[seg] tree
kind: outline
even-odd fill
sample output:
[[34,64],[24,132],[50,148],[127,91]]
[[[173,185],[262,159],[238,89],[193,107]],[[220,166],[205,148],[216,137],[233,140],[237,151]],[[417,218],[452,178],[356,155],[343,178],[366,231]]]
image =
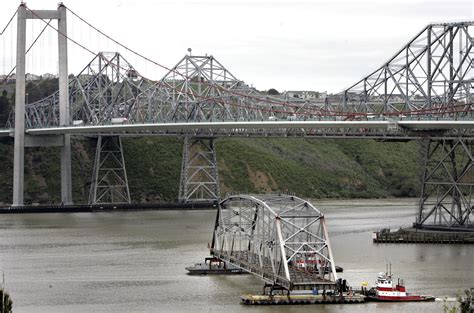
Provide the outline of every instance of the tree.
[[0,125],[5,125],[6,122],[11,109],[10,102],[8,96],[8,92],[5,90],[3,90],[2,94],[0,97]]
[[8,293],[4,289],[0,289],[0,308],[2,313],[12,313],[13,303]]
[[280,94],[276,89],[272,88],[271,88],[266,92],[270,95],[280,95]]

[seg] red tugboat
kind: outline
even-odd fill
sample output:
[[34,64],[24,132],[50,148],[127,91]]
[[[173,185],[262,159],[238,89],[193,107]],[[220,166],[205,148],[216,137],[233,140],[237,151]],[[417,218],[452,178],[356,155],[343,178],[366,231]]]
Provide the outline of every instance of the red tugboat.
[[397,283],[394,288],[392,278],[391,271],[389,272],[380,272],[377,278],[376,283],[376,288],[372,288],[367,292],[366,297],[366,301],[398,302],[426,301],[434,301],[435,297],[431,296],[419,295],[407,293],[406,290],[403,279],[398,279]]

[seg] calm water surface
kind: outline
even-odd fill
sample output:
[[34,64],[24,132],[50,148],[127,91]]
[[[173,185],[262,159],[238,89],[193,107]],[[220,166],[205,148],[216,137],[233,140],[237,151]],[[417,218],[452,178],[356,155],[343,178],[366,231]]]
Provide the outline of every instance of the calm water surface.
[[[262,282],[251,275],[203,277],[187,276],[184,267],[203,260],[207,255],[207,245],[211,237],[216,211],[164,211],[155,212],[0,215],[0,267],[5,273],[7,287],[14,301],[14,312],[252,312],[443,312],[443,302],[427,303],[338,305],[302,306],[242,306],[239,297],[242,293],[261,293]],[[391,260],[394,274],[405,279],[409,291],[444,297],[454,297],[468,287],[474,287],[474,246],[468,245],[372,244],[371,232],[384,227],[396,228],[409,225],[414,221],[415,199],[401,200],[313,201],[326,215],[336,263],[344,268],[343,276],[355,287],[364,281],[373,282],[377,273],[384,270],[386,260]]]

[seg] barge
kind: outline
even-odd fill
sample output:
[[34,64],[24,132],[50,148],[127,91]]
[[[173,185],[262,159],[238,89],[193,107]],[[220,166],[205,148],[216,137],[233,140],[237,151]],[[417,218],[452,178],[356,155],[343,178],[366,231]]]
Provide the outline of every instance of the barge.
[[193,266],[187,267],[185,268],[188,272],[189,275],[214,275],[245,274],[249,273],[240,268],[214,257],[206,257],[204,263],[197,263]]

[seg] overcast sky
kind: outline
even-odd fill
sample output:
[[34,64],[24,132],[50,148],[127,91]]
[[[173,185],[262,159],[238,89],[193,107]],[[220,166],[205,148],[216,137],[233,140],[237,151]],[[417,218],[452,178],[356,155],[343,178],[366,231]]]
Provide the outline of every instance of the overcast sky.
[[[431,22],[474,20],[474,1],[421,1],[417,0],[355,1],[286,1],[245,0],[238,1],[216,0],[203,1],[183,0],[158,1],[146,0],[81,0],[63,2],[72,10],[108,34],[167,67],[173,67],[191,47],[194,54],[211,54],[237,77],[261,90],[275,88],[279,90],[312,90],[337,92],[350,85],[382,64],[427,24]],[[0,23],[3,28],[20,1],[3,0],[0,15]],[[58,0],[31,0],[26,2],[30,9],[56,9]],[[70,57],[70,69],[73,73],[87,64],[86,58]],[[70,25],[69,34],[81,32],[81,38],[89,36],[83,28]],[[155,71],[154,78],[160,78],[164,73],[156,69],[147,68],[148,72]],[[73,51],[78,48],[70,46],[70,56],[74,55]],[[130,57],[131,64],[136,59]]]

